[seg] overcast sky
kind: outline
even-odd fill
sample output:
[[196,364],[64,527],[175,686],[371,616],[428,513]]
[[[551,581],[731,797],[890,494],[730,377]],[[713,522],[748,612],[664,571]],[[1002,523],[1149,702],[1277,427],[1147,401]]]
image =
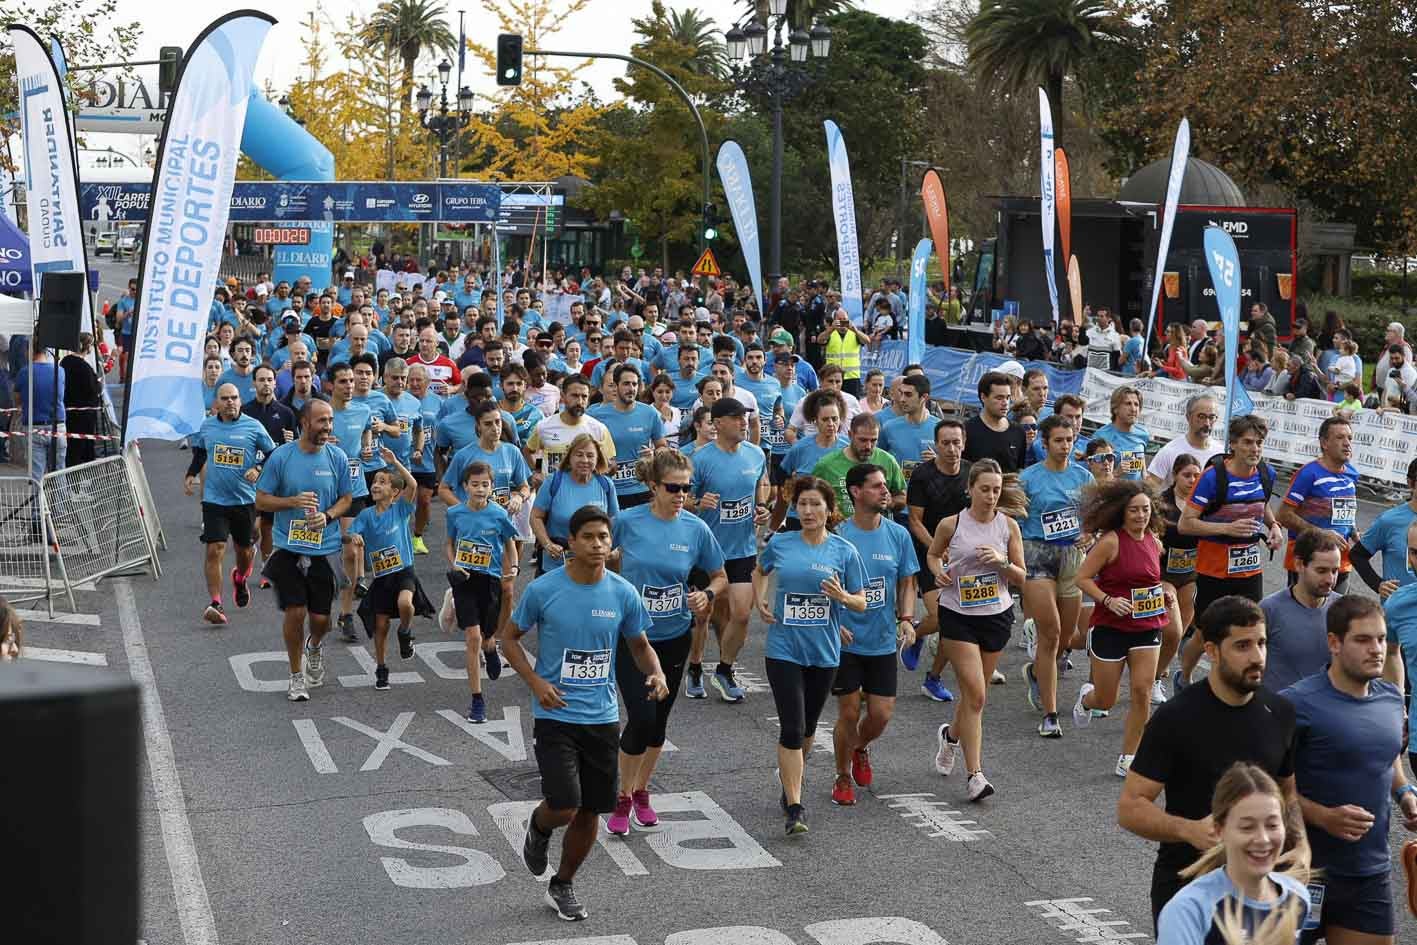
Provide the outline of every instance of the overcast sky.
[[[174,2],[170,0],[117,0],[116,22],[138,21],[143,27],[137,59],[156,59],[161,45],[188,46],[222,8],[205,2]],[[279,92],[290,86],[304,58],[302,24],[317,5],[313,0],[256,0],[235,5],[265,11],[278,19],[265,42],[256,72],[257,85],[263,87],[268,79]],[[552,37],[561,49],[627,53],[633,40],[630,20],[650,13],[651,0],[591,0],[586,9],[568,20],[562,32]],[[466,10],[466,31],[468,36],[492,47],[498,28],[497,20],[476,0],[446,0],[450,28],[456,36],[459,8]],[[664,0],[670,9],[694,6],[725,30],[742,14],[738,0]],[[616,98],[611,82],[626,68],[620,63],[598,62],[581,74],[604,100]],[[328,18],[341,25],[351,13],[366,15],[376,7],[376,0],[326,0],[320,5]],[[857,0],[857,7],[885,16],[908,19],[920,0]],[[90,134],[91,144],[136,154],[152,139],[132,136]],[[495,89],[492,76],[470,57],[463,82],[475,92]],[[155,86],[155,69],[150,69],[149,83]],[[436,59],[423,66],[430,70]]]

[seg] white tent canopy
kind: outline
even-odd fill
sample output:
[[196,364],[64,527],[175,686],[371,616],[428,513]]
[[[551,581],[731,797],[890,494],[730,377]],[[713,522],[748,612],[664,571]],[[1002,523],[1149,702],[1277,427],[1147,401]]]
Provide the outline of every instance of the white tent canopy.
[[33,301],[0,295],[0,334],[13,335],[29,335],[33,333],[35,314]]

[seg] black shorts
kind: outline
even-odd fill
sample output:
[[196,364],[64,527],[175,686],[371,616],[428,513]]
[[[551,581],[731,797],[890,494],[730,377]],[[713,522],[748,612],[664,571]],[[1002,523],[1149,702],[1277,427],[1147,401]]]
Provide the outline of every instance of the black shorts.
[[438,484],[437,474],[434,472],[427,472],[413,471],[412,475],[420,490],[436,491]]
[[[1325,874],[1310,883],[1311,908],[1319,911],[1318,928],[1305,931],[1300,939],[1302,945],[1313,945],[1330,925],[1375,936],[1390,936],[1395,934],[1395,922],[1392,894],[1391,871],[1363,877],[1342,877]],[[1322,903],[1320,908],[1317,900],[1322,887]]]
[[336,579],[329,563],[324,556],[311,556],[309,568],[303,574],[297,564],[302,556],[286,549],[277,548],[267,560],[262,572],[271,582],[274,587],[278,609],[282,611],[292,608],[305,608],[312,614],[326,617],[330,614],[336,590]]
[[729,585],[742,584],[750,584],[757,561],[756,555],[727,559],[724,566],[728,579]]
[[254,530],[255,508],[254,504],[235,505],[222,505],[203,501],[202,505],[203,521],[203,530],[200,541],[206,544],[223,544],[230,538],[239,548],[250,548],[254,542]]
[[706,590],[711,580],[710,574],[702,569],[695,567],[690,570],[687,580],[687,585],[696,590]]
[[618,506],[621,511],[650,503],[653,495],[651,491],[645,491],[640,493],[622,496],[617,495],[617,500]]
[[458,626],[465,630],[472,627],[479,627],[485,637],[495,633],[500,619],[502,594],[501,589],[502,579],[485,573],[473,572],[468,579],[452,586],[452,591]]
[[994,615],[964,614],[943,606],[939,608],[939,632],[942,638],[975,645],[984,653],[997,653],[1004,649],[1010,637],[1013,620],[1013,608]]
[[1160,648],[1162,629],[1129,631],[1103,625],[1096,625],[1090,628],[1088,640],[1089,652],[1092,658],[1105,662],[1119,662],[1128,659],[1130,652],[1135,649]]
[[919,569],[916,575],[917,586],[922,596],[937,589],[938,585],[934,574],[927,565],[927,558],[928,548],[912,538],[912,542],[914,546]]
[[261,522],[267,527],[268,533],[273,532],[274,519],[275,513],[272,511],[262,511],[258,510],[257,514]]
[[867,695],[894,698],[897,694],[897,658],[895,653],[876,656],[866,656],[843,650],[831,689],[832,695],[841,696],[864,690]]
[[1194,611],[1198,622],[1200,617],[1210,604],[1222,597],[1232,595],[1238,595],[1259,603],[1263,596],[1263,572],[1249,577],[1227,579],[1198,574],[1196,578],[1196,597]]
[[789,476],[781,464],[786,454],[774,454],[770,456],[769,469],[769,481],[772,486],[779,487],[785,484]]
[[618,790],[619,724],[614,722],[600,725],[574,724],[554,719],[536,718],[533,725],[534,752],[541,777],[542,792],[548,806],[556,810],[576,809],[605,814],[614,811]]
[[406,590],[416,594],[417,582],[413,568],[405,568],[398,571],[375,578],[370,585],[366,597],[370,607],[375,615],[394,617],[399,616],[398,599],[401,592]]

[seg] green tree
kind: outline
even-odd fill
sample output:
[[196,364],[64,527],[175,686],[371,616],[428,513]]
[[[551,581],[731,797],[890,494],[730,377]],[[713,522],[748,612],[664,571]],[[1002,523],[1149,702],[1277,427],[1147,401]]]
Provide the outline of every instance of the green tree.
[[1083,62],[1098,54],[1101,43],[1112,37],[1116,28],[1114,11],[1102,0],[982,0],[979,11],[967,27],[968,63],[987,88],[1020,95],[1039,85],[1046,90],[1054,122],[1055,140],[1061,144],[1067,116],[1063,107],[1064,79],[1075,73]]
[[[692,51],[684,64],[689,71],[699,75],[720,79],[726,78],[728,71],[727,51],[720,31],[695,8],[672,10],[668,13],[669,36],[674,42]],[[638,32],[640,21],[635,21]]]
[[[809,28],[815,20],[853,9],[855,4],[850,0],[788,0],[786,13],[788,23],[795,27]],[[760,21],[766,22],[769,10],[768,0],[739,0],[739,5],[750,15]]]
[[426,52],[440,52],[450,56],[457,50],[457,41],[446,23],[447,9],[442,0],[383,0],[365,25],[362,34],[365,42],[388,52],[396,52],[402,63],[404,87],[408,90],[402,104],[405,113],[411,110],[414,86],[414,76],[419,58]]

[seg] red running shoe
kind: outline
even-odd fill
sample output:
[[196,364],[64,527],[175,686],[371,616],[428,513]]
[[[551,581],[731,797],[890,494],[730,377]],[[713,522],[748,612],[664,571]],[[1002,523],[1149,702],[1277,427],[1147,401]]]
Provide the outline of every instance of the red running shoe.
[[873,779],[873,772],[869,757],[868,749],[856,749],[853,753],[851,764],[851,775],[856,784],[862,787],[869,787]]
[[833,803],[839,806],[853,806],[856,802],[855,794],[850,778],[845,775],[839,775],[836,779],[831,798]]

